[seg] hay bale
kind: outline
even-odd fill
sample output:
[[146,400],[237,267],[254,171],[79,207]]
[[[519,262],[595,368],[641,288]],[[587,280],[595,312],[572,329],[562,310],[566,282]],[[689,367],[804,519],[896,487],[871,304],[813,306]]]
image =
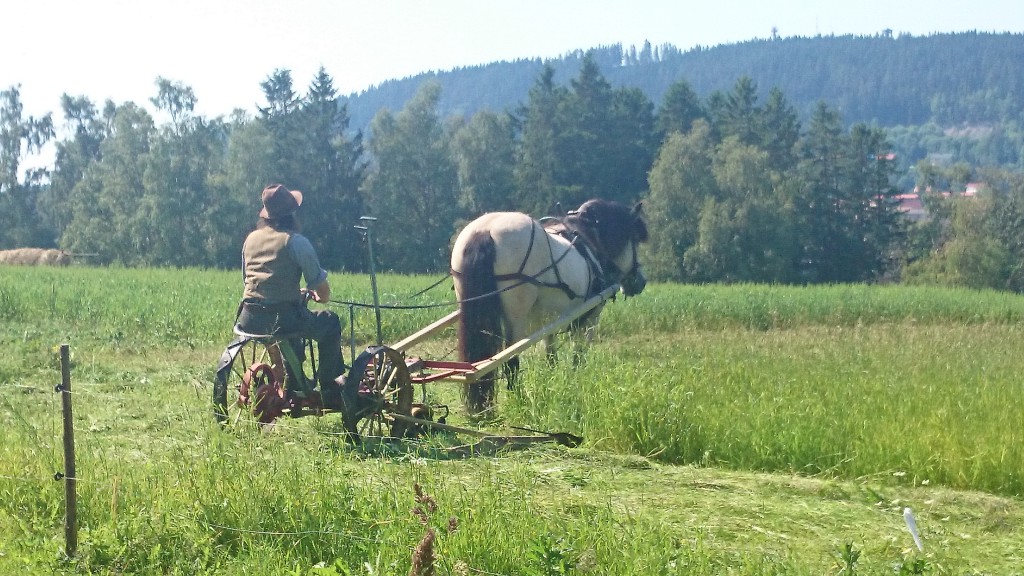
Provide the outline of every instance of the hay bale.
[[15,249],[0,251],[0,262],[7,264],[26,265],[35,265],[43,249],[31,248],[20,248]]
[[17,248],[19,249],[4,250],[0,251],[0,264],[29,265],[66,266],[71,263],[71,255],[61,250],[53,249],[29,248]]

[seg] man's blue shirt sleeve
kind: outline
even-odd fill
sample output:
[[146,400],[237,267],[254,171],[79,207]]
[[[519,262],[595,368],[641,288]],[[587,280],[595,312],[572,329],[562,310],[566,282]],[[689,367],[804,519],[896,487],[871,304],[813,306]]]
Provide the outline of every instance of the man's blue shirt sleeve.
[[289,240],[287,246],[301,269],[306,282],[306,289],[314,289],[327,279],[327,271],[321,268],[316,252],[309,240],[304,236],[300,234],[293,234]]

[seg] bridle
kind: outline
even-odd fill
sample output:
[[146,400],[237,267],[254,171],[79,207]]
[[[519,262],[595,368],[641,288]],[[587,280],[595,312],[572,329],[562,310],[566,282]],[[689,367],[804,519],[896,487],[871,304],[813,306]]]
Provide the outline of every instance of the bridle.
[[632,266],[626,271],[622,271],[612,260],[608,259],[608,265],[618,272],[618,276],[623,279],[636,276],[640,269],[639,259],[638,258],[637,241],[631,238],[629,242],[632,250]]
[[[622,270],[615,262],[613,258],[604,247],[596,230],[590,230],[597,222],[576,210],[571,210],[561,222],[572,235],[581,239],[585,245],[580,250],[592,268],[603,284],[607,282],[605,271],[611,272],[621,282],[629,280],[636,281],[640,268],[636,238],[631,235],[629,242],[632,253],[632,262],[629,270]],[[582,226],[572,224],[567,221],[571,218],[573,222],[579,222]],[[600,291],[600,287],[595,291]]]

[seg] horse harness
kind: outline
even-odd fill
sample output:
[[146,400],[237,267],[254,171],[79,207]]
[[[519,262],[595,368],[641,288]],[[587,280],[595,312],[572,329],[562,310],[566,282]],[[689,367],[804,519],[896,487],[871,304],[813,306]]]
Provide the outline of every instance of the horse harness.
[[[527,251],[517,272],[509,274],[494,275],[497,281],[505,281],[516,280],[542,287],[559,289],[571,299],[579,299],[592,296],[598,293],[610,284],[605,277],[604,268],[595,254],[594,242],[578,229],[569,225],[565,219],[559,219],[557,224],[550,228],[542,227],[545,233],[545,238],[552,263],[534,275],[525,274],[524,270],[534,247],[537,225],[531,226],[531,234]],[[577,294],[561,277],[558,264],[569,252],[568,250],[556,259],[551,242],[550,235],[559,235],[568,241],[586,261],[589,275],[587,295]],[[537,277],[549,270],[553,270],[556,278],[556,282],[546,282]]]

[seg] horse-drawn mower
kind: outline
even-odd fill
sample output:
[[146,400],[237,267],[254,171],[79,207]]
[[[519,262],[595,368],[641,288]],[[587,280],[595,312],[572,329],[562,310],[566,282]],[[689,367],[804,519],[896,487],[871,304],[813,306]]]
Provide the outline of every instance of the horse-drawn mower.
[[[520,253],[503,265],[513,267],[502,274],[502,246],[486,246],[492,259],[482,263],[490,288],[484,293],[466,288],[471,261],[453,257],[453,272],[459,304],[491,297],[498,306],[490,309],[519,330],[506,330],[506,347],[478,360],[456,361],[423,358],[412,354],[413,347],[462,322],[459,332],[465,332],[465,305],[392,345],[381,345],[380,313],[369,225],[356,227],[364,231],[370,251],[370,273],[377,323],[377,342],[356,356],[336,391],[317,390],[313,377],[317,369],[312,342],[286,334],[264,335],[242,333],[236,327],[236,336],[221,356],[214,383],[213,400],[217,420],[227,426],[248,420],[267,426],[282,417],[340,413],[345,435],[354,442],[370,439],[414,439],[437,431],[478,437],[472,448],[493,448],[553,441],[571,447],[581,444],[582,438],[565,432],[540,432],[521,427],[517,430],[530,433],[502,435],[447,423],[448,406],[426,402],[426,385],[442,382],[460,383],[470,392],[477,386],[493,386],[494,372],[534,345],[566,329],[577,329],[596,319],[602,305],[617,294],[624,285],[627,296],[641,291],[644,281],[636,257],[636,243],[646,240],[646,229],[636,209],[626,209],[620,223],[595,208],[586,214],[587,203],[578,211],[580,218],[559,220],[556,231],[522,215],[512,214],[525,224],[528,241],[519,241]],[[527,334],[521,326],[538,324],[509,321],[510,304],[502,299],[514,292],[520,306],[527,295],[546,307],[544,318],[554,318]],[[602,238],[600,229],[587,230],[585,226],[602,224],[611,231]],[[617,243],[609,234],[622,234],[626,230],[628,239]],[[515,240],[488,231],[487,238],[504,238],[515,246]],[[493,338],[494,329],[489,333],[480,332],[476,338]],[[476,240],[456,241],[456,250]],[[415,393],[417,385],[425,392],[417,403]],[[617,245],[616,253],[603,253],[608,245]]]
[[[565,328],[615,295],[619,288],[616,283],[493,357],[477,362],[426,359],[408,354],[412,347],[454,324],[459,319],[457,310],[390,346],[369,346],[353,361],[342,386],[341,403],[325,402],[306,370],[315,371],[315,363],[300,361],[287,338],[239,333],[220,358],[214,386],[215,417],[226,425],[236,424],[243,419],[269,424],[284,416],[294,417],[340,413],[345,431],[352,441],[371,438],[413,439],[436,430],[470,435],[497,446],[553,441],[573,448],[583,439],[563,432],[502,435],[447,424],[448,406],[415,402],[415,387],[445,382],[471,385],[492,374],[509,359]],[[306,358],[314,358],[311,342],[305,340]]]

